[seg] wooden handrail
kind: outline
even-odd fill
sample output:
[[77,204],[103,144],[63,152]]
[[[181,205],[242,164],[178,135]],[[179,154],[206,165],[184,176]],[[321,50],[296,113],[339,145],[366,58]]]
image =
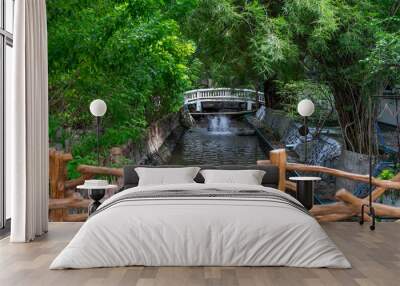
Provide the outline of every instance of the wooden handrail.
[[64,187],[66,190],[75,188],[76,187],[79,185],[83,184],[85,180],[91,179],[94,175],[95,174],[84,174],[84,175],[78,178],[66,181],[65,180]]
[[92,201],[89,199],[66,198],[65,198],[63,199],[49,199],[49,209],[54,209],[73,208],[87,208]]
[[88,218],[88,214],[86,213],[80,213],[78,214],[67,214],[63,217],[63,221],[66,222],[84,222]]
[[[73,191],[76,186],[97,175],[101,175],[123,177],[123,169],[84,165],[77,166],[77,171],[81,173],[81,177],[71,180],[66,180],[67,176],[66,163],[72,159],[71,154],[66,154],[62,152],[50,149],[50,186],[51,190],[49,203],[50,215],[51,220],[56,221],[85,221],[88,213],[70,214],[65,209],[74,208],[85,208],[90,204],[91,200],[84,198]],[[258,161],[257,164],[271,164],[276,165],[279,169],[279,189],[283,191],[290,189],[296,191],[296,184],[286,180],[286,171],[298,171],[316,173],[322,173],[365,183],[369,182],[369,175],[356,174],[331,168],[320,166],[315,166],[296,163],[288,163],[286,149],[278,149],[270,151],[270,160],[266,160]],[[318,221],[335,221],[347,219],[352,216],[360,215],[360,205],[368,203],[368,198],[361,199],[354,197],[351,193],[344,190],[341,190],[336,193],[336,198],[339,202],[328,205],[317,205],[310,211]],[[386,189],[400,189],[400,172],[391,181],[372,178],[372,184],[378,187],[372,192],[372,200],[374,201],[385,192]],[[400,217],[400,208],[397,208],[375,203],[376,211],[377,215],[390,215],[394,217]],[[365,212],[364,219],[369,220],[371,219]]]
[[[358,174],[340,170],[321,166],[308,165],[297,163],[286,163],[286,170],[293,171],[298,171],[314,173],[322,173],[351,180],[365,183],[369,183],[369,176],[367,175]],[[383,180],[372,177],[372,185],[380,187],[387,189],[400,189],[400,182],[398,182],[387,180]],[[272,162],[269,160],[259,160],[256,164],[269,164]]]
[[77,171],[83,174],[100,175],[114,176],[118,177],[122,177],[123,175],[123,169],[121,168],[116,168],[102,167],[86,165],[80,165],[77,167]]
[[[287,163],[286,166],[287,170],[299,171],[308,172],[314,172],[327,174],[352,180],[367,183],[369,183],[369,175],[365,175],[352,173],[340,170],[330,168],[321,166],[306,165],[297,163]],[[372,177],[372,184],[376,186],[388,189],[400,189],[400,182],[396,182],[388,180],[383,180]]]
[[[327,221],[335,221],[346,220],[352,217],[361,215],[361,206],[369,203],[369,195],[365,198],[361,199],[355,196],[350,192],[344,189],[340,189],[336,193],[335,197],[338,202],[326,205],[316,205],[309,211],[317,220],[322,222]],[[290,163],[286,162],[286,152],[284,148],[270,151],[270,160],[260,160],[256,163],[260,165],[267,164],[272,164],[278,166],[281,175],[281,170],[298,171],[314,173],[322,173],[351,180],[365,183],[369,182],[369,175],[358,174],[321,166],[317,166],[295,163]],[[400,172],[390,180],[382,180],[372,177],[372,184],[376,186],[371,195],[372,202],[376,200],[388,189],[400,189]],[[400,217],[400,208],[377,203],[373,203],[376,215],[381,216]],[[292,190],[296,191],[296,186],[293,182],[285,181],[285,190]],[[363,215],[365,221],[371,221],[368,208],[366,208]],[[283,183],[280,175],[279,183]]]

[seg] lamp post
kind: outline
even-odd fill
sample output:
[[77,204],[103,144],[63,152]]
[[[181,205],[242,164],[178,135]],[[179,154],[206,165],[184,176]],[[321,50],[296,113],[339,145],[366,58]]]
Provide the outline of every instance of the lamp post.
[[307,160],[307,136],[309,131],[307,125],[308,117],[312,115],[314,113],[315,107],[312,101],[308,99],[303,99],[298,103],[297,110],[300,115],[304,118],[304,123],[303,127],[299,128],[301,129],[300,134],[301,135],[305,137],[304,154],[304,161],[306,164]]
[[93,100],[90,104],[90,111],[92,115],[96,117],[96,128],[97,138],[97,156],[98,164],[100,167],[100,153],[99,146],[100,126],[100,121],[101,117],[105,114],[107,110],[107,106],[105,102],[104,101],[100,99],[95,99],[97,100]]

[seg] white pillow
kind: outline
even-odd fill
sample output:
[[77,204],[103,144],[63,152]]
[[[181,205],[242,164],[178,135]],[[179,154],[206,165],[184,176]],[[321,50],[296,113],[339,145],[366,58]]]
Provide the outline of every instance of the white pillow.
[[204,178],[206,184],[215,183],[227,183],[240,184],[257,185],[261,185],[263,177],[266,172],[261,170],[223,170],[205,169],[200,172]]
[[139,178],[138,186],[159,185],[172,184],[176,184],[195,183],[194,179],[201,168],[197,167],[193,167],[173,168],[154,168],[138,167],[134,169],[137,173]]

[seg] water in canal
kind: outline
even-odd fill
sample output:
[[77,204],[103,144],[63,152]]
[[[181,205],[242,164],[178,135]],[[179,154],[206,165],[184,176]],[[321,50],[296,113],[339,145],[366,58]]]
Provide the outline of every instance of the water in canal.
[[255,164],[257,160],[265,159],[268,152],[267,146],[262,143],[255,134],[251,127],[242,120],[225,116],[208,116],[196,120],[196,125],[184,133],[174,150],[169,164],[190,165],[201,165],[208,164],[212,165],[245,164]]

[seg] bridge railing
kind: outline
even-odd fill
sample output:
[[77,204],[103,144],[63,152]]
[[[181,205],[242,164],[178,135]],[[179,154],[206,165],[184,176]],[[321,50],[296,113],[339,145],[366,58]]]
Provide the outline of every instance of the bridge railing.
[[201,100],[207,101],[208,100],[212,101],[215,100],[220,100],[233,101],[237,100],[258,102],[261,104],[265,104],[264,96],[262,92],[256,92],[255,90],[247,89],[218,88],[211,88],[207,89],[201,89],[191,90],[184,93],[185,104],[195,103],[196,101]]

